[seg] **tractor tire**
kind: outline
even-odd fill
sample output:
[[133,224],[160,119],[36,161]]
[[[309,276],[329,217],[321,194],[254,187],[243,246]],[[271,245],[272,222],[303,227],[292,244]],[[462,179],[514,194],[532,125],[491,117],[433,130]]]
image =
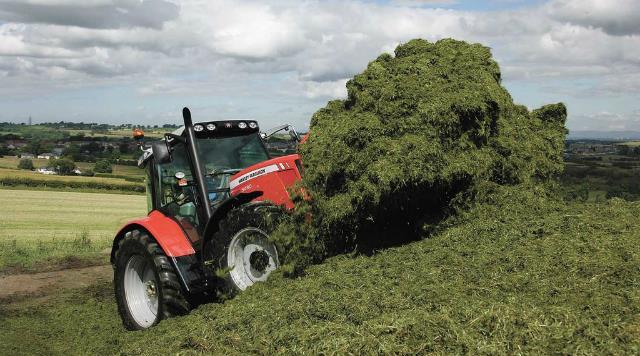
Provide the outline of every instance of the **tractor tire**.
[[172,264],[155,240],[144,231],[134,230],[127,233],[120,242],[114,258],[114,287],[118,310],[125,328],[129,330],[139,330],[146,329],[155,325],[164,319],[179,315],[189,314],[191,308]]
[[258,282],[265,281],[271,272],[280,266],[276,246],[268,239],[284,213],[281,209],[272,205],[262,204],[248,204],[231,210],[219,223],[218,229],[205,246],[205,259],[209,261],[208,264],[215,269],[214,274],[217,280],[218,291],[223,299],[230,297]]

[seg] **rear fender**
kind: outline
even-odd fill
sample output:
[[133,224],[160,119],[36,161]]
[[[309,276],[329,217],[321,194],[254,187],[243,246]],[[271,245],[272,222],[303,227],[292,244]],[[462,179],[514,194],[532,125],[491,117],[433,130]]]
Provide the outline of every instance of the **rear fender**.
[[113,243],[111,254],[111,263],[114,263],[115,255],[121,241],[127,232],[137,229],[145,230],[153,237],[163,250],[168,257],[180,257],[195,254],[195,250],[185,233],[177,222],[154,209],[147,217],[129,222],[117,233]]

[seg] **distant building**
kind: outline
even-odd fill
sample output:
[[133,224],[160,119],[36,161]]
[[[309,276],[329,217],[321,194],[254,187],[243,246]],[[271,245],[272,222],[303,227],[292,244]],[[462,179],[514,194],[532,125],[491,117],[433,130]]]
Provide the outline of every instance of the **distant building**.
[[23,158],[27,158],[32,159],[36,156],[34,154],[30,153],[23,153],[18,157]]
[[41,167],[36,170],[38,173],[48,175],[53,175],[57,174],[53,168],[47,167]]
[[58,159],[60,156],[53,153],[49,153],[43,153],[37,156],[38,159],[52,159],[50,158]]

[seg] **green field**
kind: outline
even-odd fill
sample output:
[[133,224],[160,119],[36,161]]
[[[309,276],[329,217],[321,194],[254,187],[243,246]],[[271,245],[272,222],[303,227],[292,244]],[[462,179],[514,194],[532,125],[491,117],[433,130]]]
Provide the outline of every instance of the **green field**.
[[[0,168],[11,169],[17,169],[18,164],[20,160],[21,159],[16,156],[8,156],[4,157],[0,157]],[[47,166],[48,160],[46,159],[37,159],[35,158],[31,160],[36,168],[43,167]]]
[[0,188],[12,188],[42,190],[56,190],[86,192],[106,192],[132,194],[137,193],[142,194],[145,190],[141,177],[133,177],[125,176],[121,178],[90,177],[78,176],[70,176],[48,175],[39,174],[33,171],[0,168]]
[[120,226],[129,220],[146,214],[146,198],[141,195],[104,194],[0,189],[0,200],[6,204],[0,218],[0,270],[11,266],[28,268],[53,259],[71,256],[92,254],[109,246],[115,233]]
[[603,202],[610,198],[617,197],[630,201],[640,200],[640,158],[608,154],[606,155],[576,155],[569,158],[565,163],[565,169],[560,178],[560,183],[564,191],[563,195],[568,199],[595,202]]
[[636,147],[640,146],[640,141],[630,141],[622,143],[622,145],[628,145],[626,146]]
[[565,203],[542,193],[506,188],[438,227],[432,235],[420,241],[381,251],[371,256],[337,256],[310,268],[304,277],[288,279],[278,275],[226,302],[203,305],[188,316],[164,321],[153,329],[141,332],[125,332],[119,321],[110,284],[98,284],[87,289],[65,293],[44,304],[25,304],[19,307],[0,306],[0,350],[8,354],[320,354],[575,354],[640,354],[640,203],[614,199],[602,204]]
[[113,169],[112,174],[117,175],[134,176],[138,177],[146,175],[145,174],[145,170],[139,168],[135,166],[119,165],[113,165],[112,167]]

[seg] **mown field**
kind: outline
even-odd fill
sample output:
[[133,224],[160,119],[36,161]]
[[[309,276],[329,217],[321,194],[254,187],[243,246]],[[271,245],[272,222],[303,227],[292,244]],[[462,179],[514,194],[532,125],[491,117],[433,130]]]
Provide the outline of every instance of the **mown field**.
[[640,146],[640,141],[627,141],[629,142],[625,142],[621,144],[626,145],[632,147],[636,147]]
[[106,192],[132,194],[144,194],[145,188],[142,177],[116,176],[98,177],[70,176],[46,175],[36,173],[32,171],[0,168],[0,188],[24,189],[45,190],[80,191],[85,192]]
[[118,318],[110,284],[99,284],[84,290],[68,292],[45,304],[27,304],[0,307],[0,349],[9,354],[273,354],[278,353],[313,354],[640,354],[640,203],[614,199],[601,204],[577,202],[565,203],[536,190],[502,189],[439,227],[433,234],[420,241],[381,251],[371,256],[338,256],[310,268],[304,277],[293,279],[276,276],[223,304],[217,303],[201,306],[190,315],[165,321],[153,329],[142,332],[124,332]]
[[[146,198],[142,195],[107,194],[0,189],[0,200],[6,204],[0,216],[0,271],[11,268],[24,269],[36,269],[50,265],[55,265],[56,261],[69,257],[92,258],[101,251],[110,246],[111,241],[118,228],[127,221],[146,214]],[[106,257],[101,255],[99,263],[106,263]]]

